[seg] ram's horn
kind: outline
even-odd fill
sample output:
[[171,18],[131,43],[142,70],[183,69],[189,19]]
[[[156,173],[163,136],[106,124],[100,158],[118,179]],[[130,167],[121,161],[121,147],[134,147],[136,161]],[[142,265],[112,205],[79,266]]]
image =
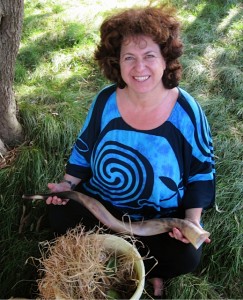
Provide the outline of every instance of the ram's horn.
[[87,208],[100,222],[112,230],[116,232],[123,233],[127,233],[132,235],[143,236],[150,236],[159,234],[171,231],[175,227],[179,229],[186,238],[191,242],[193,246],[197,249],[201,246],[204,241],[209,237],[210,233],[197,226],[193,223],[187,220],[176,218],[168,218],[152,219],[144,221],[128,222],[124,222],[117,219],[98,201],[96,199],[75,191],[67,191],[63,192],[50,193],[48,194],[23,195],[22,198],[27,199],[45,200],[49,197],[57,196],[62,199],[71,199],[81,204]]

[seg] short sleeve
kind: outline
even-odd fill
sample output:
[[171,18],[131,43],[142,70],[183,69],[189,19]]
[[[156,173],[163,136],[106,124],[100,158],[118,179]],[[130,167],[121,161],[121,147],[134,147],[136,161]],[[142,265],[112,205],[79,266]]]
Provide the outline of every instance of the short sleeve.
[[215,201],[215,167],[213,146],[212,137],[209,125],[206,116],[201,108],[197,102],[193,111],[193,115],[192,119],[194,126],[194,133],[192,134],[190,143],[192,147],[190,159],[187,160],[190,162],[189,169],[189,175],[186,180],[185,191],[182,204],[185,209],[192,208],[201,208],[205,209],[209,208],[213,206]]
[[90,166],[90,161],[93,149],[98,137],[99,133],[100,133],[101,121],[102,116],[106,102],[111,94],[115,91],[116,87],[114,84],[105,88],[97,95],[93,101],[85,121],[83,126],[72,149],[70,157],[66,166],[66,173],[78,178],[82,179],[89,179],[92,173]]

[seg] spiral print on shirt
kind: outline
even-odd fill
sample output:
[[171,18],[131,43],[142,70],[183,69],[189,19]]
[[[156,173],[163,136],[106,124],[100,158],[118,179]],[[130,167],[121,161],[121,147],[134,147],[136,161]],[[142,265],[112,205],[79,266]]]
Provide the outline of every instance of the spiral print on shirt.
[[148,185],[147,172],[148,167],[153,174],[151,166],[147,159],[136,150],[126,145],[116,142],[106,142],[98,149],[96,149],[95,155],[92,159],[92,167],[94,175],[90,183],[94,188],[94,190],[99,190],[99,194],[104,199],[109,200],[114,199],[112,201],[120,204],[135,201],[133,200],[139,199]]

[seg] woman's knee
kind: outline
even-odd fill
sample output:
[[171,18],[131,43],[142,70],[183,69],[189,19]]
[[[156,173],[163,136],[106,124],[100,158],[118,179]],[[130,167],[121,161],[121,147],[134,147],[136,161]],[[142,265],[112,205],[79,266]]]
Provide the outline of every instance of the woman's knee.
[[[149,254],[157,260],[157,264],[153,264],[152,260],[145,260],[145,266],[150,277],[155,277],[170,278],[178,276],[184,274],[192,272],[196,269],[200,262],[202,249],[200,247],[197,251],[191,244],[185,244],[172,238],[167,235],[169,234],[162,234],[164,235],[144,238],[143,237],[143,241],[149,250]],[[146,253],[142,253],[143,255]]]
[[201,259],[202,248],[200,246],[200,248],[196,250],[191,244],[188,244],[185,248],[184,253],[181,254],[179,259],[180,263],[178,266],[179,272],[182,274],[190,273],[196,270],[196,269],[200,263]]

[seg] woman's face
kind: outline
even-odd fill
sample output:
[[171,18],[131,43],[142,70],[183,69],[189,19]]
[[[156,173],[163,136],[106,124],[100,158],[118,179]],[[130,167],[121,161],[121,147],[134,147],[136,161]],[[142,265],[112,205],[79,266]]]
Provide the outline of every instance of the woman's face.
[[141,35],[140,36],[128,38],[124,40],[121,47],[120,62],[121,75],[128,88],[133,90],[136,93],[146,93],[154,91],[160,91],[163,87],[162,78],[166,65],[165,61],[160,51],[159,45],[154,42],[150,37]]

